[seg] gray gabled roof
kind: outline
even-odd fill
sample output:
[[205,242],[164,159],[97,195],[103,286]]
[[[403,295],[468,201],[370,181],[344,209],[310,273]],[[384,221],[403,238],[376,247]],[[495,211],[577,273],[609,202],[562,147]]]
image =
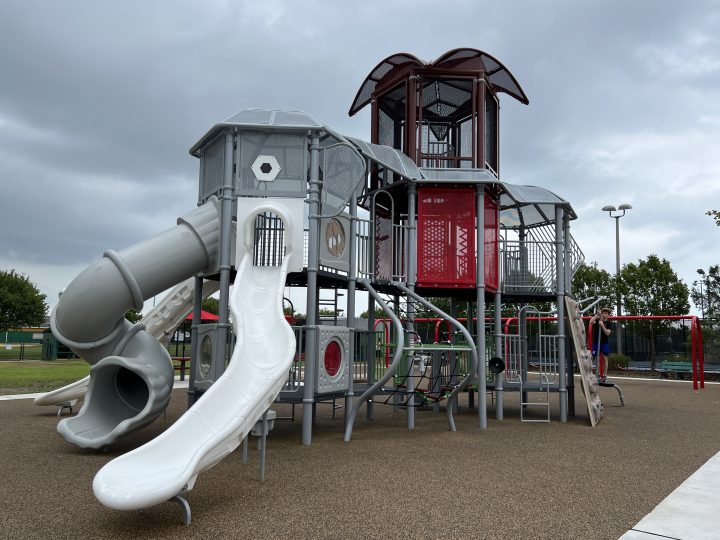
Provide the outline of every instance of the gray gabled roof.
[[363,157],[395,173],[408,180],[420,183],[469,183],[490,184],[499,188],[500,194],[499,205],[500,223],[507,228],[534,227],[553,223],[555,218],[555,208],[559,206],[564,208],[571,220],[577,217],[569,202],[543,187],[510,184],[499,180],[488,170],[480,169],[420,168],[406,155],[400,151],[387,146],[374,144],[357,138],[343,136],[304,112],[256,109],[245,109],[212,127],[190,150],[191,155],[198,157],[203,146],[228,127],[256,130],[299,130],[304,131],[311,130],[325,132],[327,138],[323,144],[338,142],[352,147]]
[[234,114],[224,121],[214,125],[190,150],[191,155],[198,157],[201,148],[218,133],[228,127],[240,127],[246,129],[269,129],[296,130],[312,130],[325,129],[324,125],[307,113],[300,111],[291,111],[256,109],[245,109]]

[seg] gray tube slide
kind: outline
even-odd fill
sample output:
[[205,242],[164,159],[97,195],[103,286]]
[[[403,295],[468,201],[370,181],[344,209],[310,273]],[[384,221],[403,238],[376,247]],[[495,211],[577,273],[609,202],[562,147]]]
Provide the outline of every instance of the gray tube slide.
[[55,337],[92,365],[85,405],[77,416],[63,420],[58,425],[58,431],[70,442],[84,448],[103,448],[122,436],[138,430],[151,422],[163,412],[169,401],[174,379],[174,371],[168,352],[141,324],[134,325],[123,317],[130,308],[141,309],[145,300],[196,274],[209,271],[216,265],[219,245],[219,205],[214,196],[209,202],[178,219],[177,226],[119,252],[106,251],[103,258],[79,274],[66,289],[51,316],[51,328]]

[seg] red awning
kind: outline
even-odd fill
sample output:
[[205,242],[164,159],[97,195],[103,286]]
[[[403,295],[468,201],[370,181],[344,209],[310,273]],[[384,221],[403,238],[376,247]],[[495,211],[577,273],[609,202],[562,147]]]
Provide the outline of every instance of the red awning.
[[[220,318],[216,315],[211,313],[204,310],[201,310],[201,321],[216,321]],[[193,312],[191,311],[184,320],[192,320],[193,318]]]

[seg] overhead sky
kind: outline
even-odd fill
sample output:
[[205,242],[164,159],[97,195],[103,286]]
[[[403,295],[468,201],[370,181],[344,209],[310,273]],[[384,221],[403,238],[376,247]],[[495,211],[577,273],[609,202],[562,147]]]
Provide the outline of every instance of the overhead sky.
[[720,263],[720,230],[704,212],[720,206],[720,1],[712,0],[685,2],[659,0],[433,1],[422,0],[345,2],[325,0],[183,1],[5,0],[0,8],[0,269],[23,272],[46,294],[51,305],[74,276],[108,249],[119,250],[175,224],[176,217],[196,207],[198,162],[187,150],[214,124],[245,108],[303,110],[343,134],[369,139],[368,111],[351,118],[346,113],[363,79],[378,62],[394,52],[408,52],[429,61],[456,47],[480,48],[499,59],[513,73],[531,100],[528,107],[501,93],[501,175],[506,182],[544,186],[571,202],[579,217],[571,228],[588,261],[615,273],[615,225],[601,207],[629,203],[634,207],[621,221],[621,261],[634,263],[652,253],[668,260],[688,286],[698,277],[696,269]]

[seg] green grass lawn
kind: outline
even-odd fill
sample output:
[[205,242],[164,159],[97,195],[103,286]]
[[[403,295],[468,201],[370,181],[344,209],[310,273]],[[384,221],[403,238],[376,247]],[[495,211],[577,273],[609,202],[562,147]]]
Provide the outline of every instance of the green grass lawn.
[[[20,360],[21,348],[21,344],[17,343],[9,345],[12,347],[7,349],[8,345],[4,343],[0,343],[0,360]],[[23,360],[40,360],[42,352],[42,345],[38,343],[25,343],[23,352]]]
[[5,394],[45,392],[63,386],[87,376],[91,366],[83,360],[57,360],[51,361],[29,360],[21,362],[13,361],[6,361],[0,362],[0,393]]

